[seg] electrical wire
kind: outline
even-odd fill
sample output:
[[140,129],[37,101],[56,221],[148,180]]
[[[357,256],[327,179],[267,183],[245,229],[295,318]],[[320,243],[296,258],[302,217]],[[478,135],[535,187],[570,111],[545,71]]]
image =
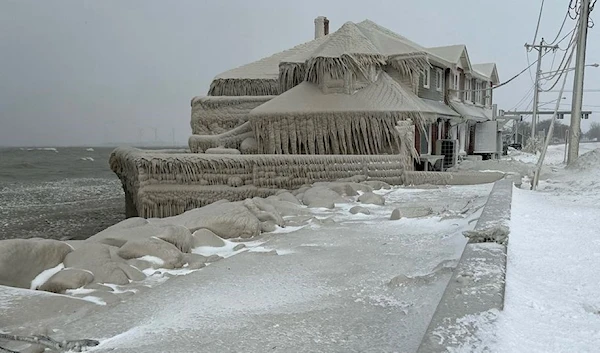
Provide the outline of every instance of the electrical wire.
[[[575,20],[579,14],[578,0],[571,0],[569,6],[568,14],[571,19]],[[573,15],[572,16],[571,11],[575,11],[575,15]]]
[[[553,50],[553,57],[549,72],[553,72],[554,66],[555,61],[557,52],[556,50]],[[548,78],[544,77],[540,79],[545,81],[543,82],[546,83],[550,80]]]
[[549,45],[554,45],[560,36],[563,30],[567,20],[568,17],[569,19],[570,9],[571,11],[570,6],[569,4],[569,8],[568,8],[564,17],[560,28],[556,36],[553,41],[550,42]]
[[[574,29],[567,34],[568,35],[572,33],[572,36],[568,46],[565,49],[565,54],[562,59],[556,71],[550,76],[544,78],[546,83],[556,78],[556,80],[550,89],[540,89],[546,92],[553,89],[557,85],[560,80],[560,78],[568,68],[564,67],[567,56],[568,52],[569,54],[569,49],[575,50],[575,43],[577,35],[577,31],[578,25],[576,25]],[[561,41],[563,41],[566,37],[565,35]]]
[[[566,74],[569,70],[569,68],[568,67],[564,67],[563,69],[556,72],[561,74],[556,78],[556,80],[549,89],[544,89],[540,88],[540,92],[548,92],[554,89],[560,80],[562,76]],[[571,48],[571,53],[575,52],[576,47],[574,45],[572,49]],[[569,63],[567,60],[567,64]]]
[[533,93],[535,86],[536,85],[532,85],[530,88],[521,99],[521,100],[512,107],[512,108],[508,111],[517,109],[529,98],[531,98],[531,96]]
[[[495,86],[491,87],[492,90],[503,86],[509,83],[521,75],[526,71],[532,67],[530,66],[532,66],[537,63],[538,60],[535,60],[535,61],[531,63],[524,69],[512,77],[508,80]],[[548,52],[546,52],[542,54],[542,58],[546,55],[547,55]],[[487,88],[485,89],[481,89],[481,91],[489,90]]]
[[528,70],[529,74],[532,84],[535,84],[535,80],[532,73],[531,68],[532,64],[531,66],[529,55],[529,50],[526,50],[526,56],[529,69]]
[[538,19],[534,36],[532,43],[535,44],[539,30],[542,16],[543,12],[543,9],[545,0],[542,0],[541,3]]
[[[570,64],[570,61],[567,61],[564,68],[560,70],[558,70],[556,74],[559,74],[556,80],[552,86],[548,89],[540,89],[541,92],[547,92],[555,88],[562,76],[566,74],[567,73],[569,69],[566,65]],[[571,57],[573,53],[576,49],[576,46],[572,46],[570,57]]]

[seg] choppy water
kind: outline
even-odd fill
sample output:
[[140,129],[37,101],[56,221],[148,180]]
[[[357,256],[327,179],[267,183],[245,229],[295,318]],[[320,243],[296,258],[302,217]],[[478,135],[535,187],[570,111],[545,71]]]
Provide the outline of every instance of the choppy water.
[[61,239],[79,239],[86,238],[124,218],[124,205],[123,194],[120,182],[114,173],[109,168],[108,159],[113,148],[96,148],[92,150],[82,147],[45,149],[33,148],[0,148],[0,239],[39,237]]

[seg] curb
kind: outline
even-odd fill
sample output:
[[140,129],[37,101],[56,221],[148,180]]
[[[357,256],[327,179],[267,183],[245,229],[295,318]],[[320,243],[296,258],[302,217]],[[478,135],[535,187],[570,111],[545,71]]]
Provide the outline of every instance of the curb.
[[475,336],[478,326],[473,324],[472,317],[483,315],[484,320],[493,320],[497,312],[502,310],[504,302],[506,263],[506,256],[513,185],[511,180],[500,180],[495,183],[480,217],[473,231],[465,232],[465,236],[469,239],[458,264],[435,311],[417,352],[421,353],[446,352],[472,342],[476,342]]

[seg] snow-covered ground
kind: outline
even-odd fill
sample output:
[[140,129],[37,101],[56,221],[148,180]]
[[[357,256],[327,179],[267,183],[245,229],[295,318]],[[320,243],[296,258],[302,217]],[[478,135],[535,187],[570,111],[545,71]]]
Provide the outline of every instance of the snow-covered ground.
[[[314,219],[308,226],[282,229],[253,240],[240,250],[233,250],[237,243],[227,242],[224,247],[196,249],[204,255],[222,255],[224,259],[199,270],[177,273],[161,272],[156,285],[134,291],[114,286],[119,299],[102,306],[91,303],[94,293],[71,293],[63,295],[0,286],[0,328],[26,334],[45,330],[57,338],[92,338],[101,340],[98,352],[142,352],[167,351],[190,352],[267,351],[415,351],[466,241],[461,233],[473,227],[492,185],[475,186],[416,188],[398,188],[376,191],[386,199],[385,206],[363,205],[369,214],[352,214],[349,209],[358,203],[339,204],[335,209],[312,209]],[[581,158],[573,167],[564,168],[564,146],[551,146],[546,156],[545,168],[537,191],[530,191],[526,183],[513,191],[504,310],[465,317],[459,323],[479,328],[477,336],[455,352],[598,352],[600,345],[600,186],[600,143],[581,144]],[[465,162],[459,169],[496,170],[528,176],[535,167],[537,156],[512,150],[502,161]],[[431,214],[416,218],[389,219],[394,207],[431,207]]]
[[[475,317],[465,317],[463,321],[467,324],[479,326],[477,345],[470,341],[459,352],[600,352],[600,226],[600,143],[587,143],[581,145],[580,158],[574,167],[565,168],[562,164],[564,156],[564,146],[550,146],[545,164],[550,166],[540,183],[537,191],[515,188],[513,196],[506,276],[505,306],[503,312],[487,312]],[[507,160],[528,163],[538,162],[535,156],[512,150]]]
[[[347,352],[353,351],[410,352],[417,348],[466,242],[462,232],[473,228],[491,189],[491,184],[472,186],[413,188],[398,188],[376,191],[387,200],[383,206],[362,204],[368,214],[351,214],[350,209],[356,202],[339,204],[335,209],[313,209],[314,221],[305,227],[265,234],[234,255],[232,246],[222,247],[232,255],[199,270],[176,276],[149,289],[139,288],[139,292],[123,293],[114,301],[101,306],[74,296],[59,295],[0,286],[0,320],[3,330],[24,334],[44,330],[58,339],[90,338],[101,340],[101,345],[92,351],[103,352]],[[416,207],[432,209],[419,217],[390,220],[391,212],[398,207]],[[205,255],[214,254],[216,249],[201,249]],[[121,291],[126,286],[113,288]],[[96,293],[78,293],[91,296]]]

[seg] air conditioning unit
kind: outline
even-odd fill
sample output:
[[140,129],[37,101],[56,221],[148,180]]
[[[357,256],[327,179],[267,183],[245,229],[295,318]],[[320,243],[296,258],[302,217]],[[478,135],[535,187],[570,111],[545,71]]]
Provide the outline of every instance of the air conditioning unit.
[[443,165],[445,170],[454,166],[458,163],[459,145],[459,141],[455,139],[441,139],[436,141],[435,152],[436,155],[444,155]]

